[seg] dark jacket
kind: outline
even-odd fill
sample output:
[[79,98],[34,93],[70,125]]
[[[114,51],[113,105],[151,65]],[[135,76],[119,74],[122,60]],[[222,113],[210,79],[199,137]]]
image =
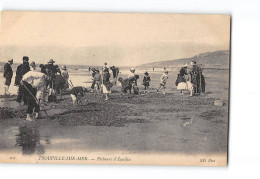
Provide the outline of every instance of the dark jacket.
[[3,74],[4,78],[10,78],[8,79],[12,78],[13,74],[13,72],[10,64],[8,63],[7,62],[4,66],[4,76]]
[[48,76],[52,79],[54,79],[57,73],[60,72],[59,67],[56,65],[51,64],[47,64],[46,67],[46,71]]
[[151,82],[150,76],[144,76],[143,81],[143,85],[145,86],[149,86],[150,80]]
[[187,68],[183,67],[182,67],[180,71],[180,74],[181,76],[188,75],[187,70]]
[[24,62],[24,63],[18,66],[16,71],[15,84],[15,85],[19,85],[21,80],[22,80],[23,75],[27,73],[29,71],[30,71],[29,63],[28,62]]

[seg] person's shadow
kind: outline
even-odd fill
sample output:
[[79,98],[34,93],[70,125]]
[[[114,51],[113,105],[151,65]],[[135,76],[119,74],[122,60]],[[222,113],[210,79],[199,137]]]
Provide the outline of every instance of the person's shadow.
[[31,125],[27,125],[19,127],[19,132],[16,136],[16,146],[17,146],[21,147],[23,155],[31,155],[36,153],[39,154],[44,154],[45,152],[44,146],[42,144],[41,146],[40,139],[39,130],[37,125],[33,125],[29,124]]

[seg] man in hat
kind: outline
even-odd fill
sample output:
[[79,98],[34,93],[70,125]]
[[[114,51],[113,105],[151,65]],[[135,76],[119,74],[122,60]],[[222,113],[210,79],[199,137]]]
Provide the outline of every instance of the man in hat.
[[168,79],[168,71],[166,70],[164,70],[164,72],[161,77],[160,80],[160,85],[158,89],[157,88],[157,92],[158,94],[160,90],[163,89],[163,93],[165,96],[166,83]]
[[193,83],[194,88],[193,88],[194,90],[193,95],[197,94],[198,96],[201,92],[205,92],[205,82],[204,77],[202,73],[202,70],[199,65],[197,65],[196,61],[191,61],[191,62],[192,67],[190,71],[191,81],[192,85]]
[[[26,99],[27,97],[28,105],[27,112],[27,116],[26,120],[31,121],[32,121],[38,117],[40,109],[40,100],[42,95],[43,95],[46,85],[46,81],[47,77],[44,73],[36,71],[36,66],[35,62],[32,62],[30,65],[30,71],[25,74],[22,79],[20,83],[24,86],[25,90],[24,91]],[[35,116],[32,116],[33,112],[35,113]]]
[[109,74],[109,70],[107,62],[105,62],[102,70],[104,71],[102,72],[108,71]]
[[5,83],[4,91],[5,89],[5,91],[4,95],[8,95],[10,94],[9,91],[9,86],[10,86],[13,74],[12,68],[11,66],[13,63],[13,59],[8,60],[8,63],[5,64],[4,67],[4,73],[3,75],[6,80]]
[[28,56],[24,56],[23,59],[23,63],[18,66],[16,71],[15,84],[17,86],[19,86],[18,91],[17,102],[20,103],[21,103],[23,100],[26,105],[27,102],[25,97],[24,99],[24,88],[21,84],[20,86],[20,82],[24,74],[26,74],[29,70],[30,72],[29,62],[29,58]]
[[[56,62],[52,59],[51,58],[48,62],[48,64],[46,66],[46,70],[48,78],[48,82],[47,82],[46,86],[49,87],[49,95],[48,99],[52,99],[53,96],[56,96],[53,94],[54,90],[54,81],[56,77],[57,73],[61,73],[58,66],[53,64]],[[52,100],[48,100],[50,101]]]

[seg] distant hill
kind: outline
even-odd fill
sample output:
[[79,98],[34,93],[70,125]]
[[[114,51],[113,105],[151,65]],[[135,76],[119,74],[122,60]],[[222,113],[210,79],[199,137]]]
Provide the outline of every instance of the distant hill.
[[139,65],[138,68],[142,68],[165,67],[172,68],[177,67],[177,68],[181,67],[186,63],[188,63],[194,60],[198,63],[196,64],[203,64],[203,67],[206,68],[212,68],[225,69],[229,69],[229,58],[230,58],[228,50],[224,50],[220,51],[210,52],[200,54],[190,58],[177,59],[173,60],[162,61],[158,62],[143,64],[144,65]]

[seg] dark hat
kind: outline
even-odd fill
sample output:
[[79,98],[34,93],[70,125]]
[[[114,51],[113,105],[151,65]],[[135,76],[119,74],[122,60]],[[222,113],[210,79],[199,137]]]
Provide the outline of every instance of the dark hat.
[[52,63],[52,64],[56,62],[52,59],[51,58],[48,62],[48,63]]
[[13,62],[13,59],[9,59],[8,62]]
[[23,56],[23,61],[29,61],[29,57],[27,56]]
[[149,75],[149,73],[147,71],[143,74],[148,75]]
[[105,62],[104,65],[107,65],[107,62]]
[[30,65],[32,67],[36,67],[36,65],[34,61],[32,61]]

